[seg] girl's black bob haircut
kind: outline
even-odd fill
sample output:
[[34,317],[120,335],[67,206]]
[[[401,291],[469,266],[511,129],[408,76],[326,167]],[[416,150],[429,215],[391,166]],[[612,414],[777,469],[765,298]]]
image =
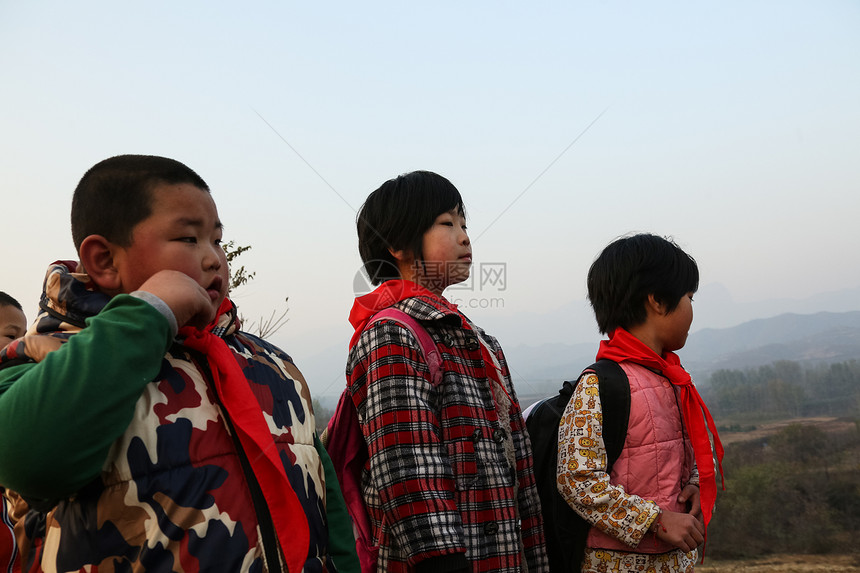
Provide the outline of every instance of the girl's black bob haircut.
[[686,294],[697,291],[699,283],[699,272],[695,260],[669,239],[650,234],[636,234],[615,240],[605,248],[590,267],[587,279],[588,297],[594,312],[600,332],[607,335],[619,327],[627,329],[643,323],[647,318],[645,302],[652,293],[657,301],[666,305],[667,311],[672,312]]
[[396,260],[390,252],[402,250],[412,253],[416,261],[423,260],[422,244],[423,236],[440,214],[454,210],[465,217],[463,201],[457,188],[445,177],[429,171],[413,171],[387,181],[369,195],[357,214],[357,227],[360,255],[364,264],[364,269],[373,285],[378,285],[387,280],[400,278]]

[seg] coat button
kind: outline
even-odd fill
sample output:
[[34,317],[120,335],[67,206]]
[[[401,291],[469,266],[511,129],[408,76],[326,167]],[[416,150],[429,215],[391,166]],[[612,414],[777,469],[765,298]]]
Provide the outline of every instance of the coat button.
[[504,430],[500,429],[494,431],[492,438],[495,443],[500,444],[505,440],[506,434]]
[[483,435],[482,430],[478,428],[479,429],[475,429],[471,437],[472,441],[475,443],[477,443],[482,439]]
[[453,336],[449,335],[446,335],[443,341],[445,345],[449,347],[453,347],[455,343]]
[[470,338],[467,343],[466,348],[467,350],[471,351],[475,351],[479,349],[479,344],[476,338]]
[[487,535],[494,535],[498,532],[499,528],[498,524],[495,522],[490,522],[485,524],[484,529],[484,533]]

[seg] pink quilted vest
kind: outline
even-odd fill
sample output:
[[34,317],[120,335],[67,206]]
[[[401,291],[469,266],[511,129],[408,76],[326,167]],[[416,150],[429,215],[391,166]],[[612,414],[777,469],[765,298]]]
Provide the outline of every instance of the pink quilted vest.
[[[681,416],[674,389],[668,380],[646,368],[629,362],[620,363],[628,377],[631,391],[631,405],[627,436],[622,453],[614,465],[610,477],[610,483],[624,487],[625,492],[656,502],[663,510],[682,512],[687,509],[677,502],[677,497],[690,478],[693,462],[692,448],[685,436]],[[633,548],[592,526],[586,542],[587,547],[654,554],[674,550],[673,545],[657,540],[654,535],[646,534],[637,547]],[[631,512],[627,515],[614,515],[614,519],[633,522],[637,516]]]

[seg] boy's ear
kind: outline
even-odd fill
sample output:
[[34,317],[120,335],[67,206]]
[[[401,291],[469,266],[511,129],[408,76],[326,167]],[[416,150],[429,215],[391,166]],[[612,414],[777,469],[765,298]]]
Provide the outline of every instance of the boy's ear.
[[653,293],[648,295],[648,297],[645,302],[646,306],[646,310],[649,314],[664,315],[666,314],[666,304],[656,299],[655,295]]
[[87,274],[100,289],[107,293],[118,291],[122,285],[115,259],[116,252],[119,247],[101,235],[90,235],[83,240],[79,248],[80,261]]

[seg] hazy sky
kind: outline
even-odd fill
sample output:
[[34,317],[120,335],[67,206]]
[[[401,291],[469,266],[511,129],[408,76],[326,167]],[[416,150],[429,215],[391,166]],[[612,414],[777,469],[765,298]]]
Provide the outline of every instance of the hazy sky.
[[[347,344],[354,278],[359,268],[354,221],[364,197],[388,178],[416,169],[434,170],[448,177],[465,197],[475,255],[473,290],[450,293],[468,306],[494,306],[468,311],[477,320],[540,312],[553,320],[555,309],[583,300],[585,273],[594,256],[614,237],[635,230],[673,236],[700,264],[703,286],[719,282],[733,300],[747,303],[774,297],[795,298],[860,286],[860,1],[599,2],[432,2],[420,8],[406,3],[215,2],[79,3],[0,0],[0,176],[5,262],[0,287],[22,301],[29,318],[34,315],[45,267],[55,259],[75,257],[67,221],[72,191],[84,171],[101,159],[121,153],[157,154],[179,159],[200,173],[212,189],[228,238],[253,248],[239,260],[257,276],[234,297],[247,317],[266,315],[290,296],[290,322],[273,338],[299,362],[324,346]],[[508,343],[548,342],[538,329]]]

